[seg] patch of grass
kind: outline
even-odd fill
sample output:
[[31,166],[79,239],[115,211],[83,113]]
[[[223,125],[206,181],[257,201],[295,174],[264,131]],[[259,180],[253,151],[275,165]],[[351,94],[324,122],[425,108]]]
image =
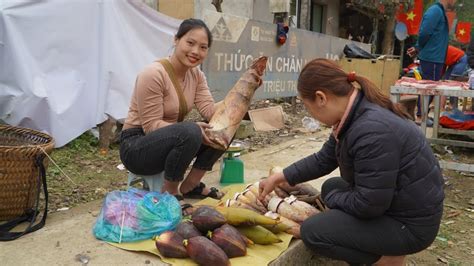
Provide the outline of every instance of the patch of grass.
[[119,157],[119,145],[112,145],[107,154],[100,154],[98,146],[98,139],[94,137],[91,133],[87,132],[63,147],[54,150],[51,156],[62,172],[54,164],[50,162],[47,170],[47,176],[48,188],[50,192],[50,200],[51,210],[55,210],[62,207],[72,207],[78,204],[104,198],[106,192],[118,189],[122,189],[123,185],[126,180],[126,171],[120,171],[115,167],[121,163]]
[[66,145],[66,147],[72,150],[77,151],[92,151],[92,149],[98,146],[98,140],[92,133],[88,132],[86,132],[79,137],[74,140]]

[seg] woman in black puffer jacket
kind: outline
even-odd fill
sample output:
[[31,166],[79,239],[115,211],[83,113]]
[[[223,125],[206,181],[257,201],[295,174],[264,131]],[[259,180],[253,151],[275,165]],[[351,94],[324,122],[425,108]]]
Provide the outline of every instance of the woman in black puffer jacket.
[[330,210],[309,218],[301,226],[301,237],[307,247],[317,253],[336,259],[358,264],[403,265],[405,255],[418,252],[429,246],[434,240],[438,231],[443,210],[443,179],[439,165],[425,137],[415,123],[407,119],[409,116],[379,91],[369,80],[354,73],[347,74],[334,62],[324,59],[314,59],[303,68],[298,81],[298,92],[304,104],[313,117],[325,124],[333,127],[333,133],[320,151],[301,160],[285,168],[283,172],[272,175],[260,183],[260,195],[262,199],[280,183],[286,182],[292,185],[327,175],[339,166],[341,177],[328,179],[322,186],[322,197]]

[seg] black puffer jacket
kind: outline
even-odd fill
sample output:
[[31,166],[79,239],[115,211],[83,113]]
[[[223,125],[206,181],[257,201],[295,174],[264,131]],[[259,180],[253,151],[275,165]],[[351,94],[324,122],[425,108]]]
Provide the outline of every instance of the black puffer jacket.
[[351,112],[338,136],[339,142],[332,135],[320,151],[301,160],[284,169],[284,173],[287,180],[292,185],[320,177],[328,174],[339,167],[342,178],[352,185],[345,191],[338,190],[332,191],[326,196],[325,201],[329,208],[340,209],[359,218],[372,218],[384,215],[390,216],[406,224],[421,225],[435,225],[440,223],[442,214],[444,194],[443,187],[444,183],[439,164],[421,131],[413,122],[401,118],[390,111],[368,101],[360,92],[353,105]]

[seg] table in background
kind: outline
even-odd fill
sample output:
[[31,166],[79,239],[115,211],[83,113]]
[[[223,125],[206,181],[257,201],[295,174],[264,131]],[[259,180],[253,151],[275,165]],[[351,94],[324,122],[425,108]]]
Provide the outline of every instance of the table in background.
[[418,95],[422,98],[422,110],[421,114],[422,116],[421,129],[426,137],[426,131],[429,108],[429,96],[434,96],[434,108],[433,131],[431,138],[427,137],[428,141],[432,143],[439,144],[474,148],[474,142],[439,138],[439,133],[468,136],[474,139],[474,131],[466,130],[461,130],[444,128],[439,125],[440,109],[440,96],[457,97],[467,97],[474,98],[474,90],[462,90],[442,88],[429,88],[425,89],[396,85],[391,87],[390,92],[392,101],[399,103],[401,94]]

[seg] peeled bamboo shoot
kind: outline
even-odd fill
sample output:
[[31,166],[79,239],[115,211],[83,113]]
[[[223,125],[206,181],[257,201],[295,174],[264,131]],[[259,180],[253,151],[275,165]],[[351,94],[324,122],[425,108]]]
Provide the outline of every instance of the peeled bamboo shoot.
[[214,148],[222,150],[226,150],[230,144],[231,141],[242,120],[248,109],[255,91],[262,83],[262,76],[265,70],[268,57],[262,56],[253,61],[253,62],[247,71],[243,73],[241,77],[234,86],[228,93],[224,99],[222,104],[217,108],[209,123],[213,127],[210,129],[206,129],[206,134],[212,142],[210,145]]

